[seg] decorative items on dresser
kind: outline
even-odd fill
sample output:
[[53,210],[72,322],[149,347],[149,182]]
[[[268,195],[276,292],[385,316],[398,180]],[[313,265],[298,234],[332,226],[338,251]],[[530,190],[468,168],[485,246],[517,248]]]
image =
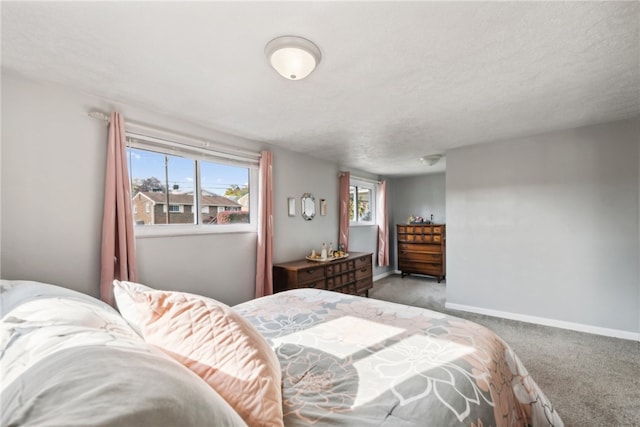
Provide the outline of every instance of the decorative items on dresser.
[[445,257],[446,237],[444,224],[397,224],[397,238],[398,268],[401,272],[402,277],[410,273],[428,275],[437,277],[438,283],[445,278],[446,272],[446,261]]
[[274,264],[273,271],[274,291],[278,292],[298,288],[311,288],[322,289],[355,295],[368,296],[368,290],[373,287],[372,262],[372,253],[353,252],[343,257],[321,261],[315,261],[308,258],[284,263]]

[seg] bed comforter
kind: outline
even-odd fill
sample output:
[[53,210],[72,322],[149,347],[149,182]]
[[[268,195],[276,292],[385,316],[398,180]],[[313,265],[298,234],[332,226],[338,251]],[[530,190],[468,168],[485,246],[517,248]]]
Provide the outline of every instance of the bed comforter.
[[314,289],[297,289],[254,300],[235,306],[235,310],[248,319],[269,342],[279,358],[282,371],[284,420],[287,427],[315,425],[330,426],[530,426],[563,426],[560,417],[508,344],[487,328],[462,319],[419,308]]
[[[203,303],[191,308],[183,304],[162,312],[169,316],[164,344],[181,342],[204,324],[212,327],[211,335],[221,332],[214,328],[235,320],[257,330],[244,336],[222,334],[215,343],[217,358],[193,348],[188,357],[198,357],[196,366],[223,369],[224,374],[243,379],[247,369],[258,373],[257,358],[243,358],[244,363],[221,364],[225,357],[234,362],[242,351],[238,344],[260,341],[260,349],[269,353],[277,372],[277,400],[281,399],[284,419],[269,417],[257,423],[245,423],[238,412],[241,408],[223,397],[228,383],[212,383],[166,348],[147,337],[148,327],[161,328],[157,320],[149,324],[126,317],[100,301],[70,290],[46,284],[3,280],[0,286],[0,426],[40,426],[45,425],[123,427],[164,425],[189,427],[262,425],[315,426],[562,426],[562,420],[508,345],[491,331],[475,323],[423,309],[320,290],[299,289],[253,300],[226,310],[211,324],[215,311],[200,312],[195,308],[219,306],[219,302],[190,294],[178,295],[150,289],[140,291],[147,296],[179,297]],[[173,316],[184,314],[191,322],[176,330]],[[144,308],[143,314],[161,315],[153,307]],[[253,379],[260,384],[270,379],[262,374]],[[209,343],[198,339],[193,344]],[[255,394],[247,395],[254,402]]]

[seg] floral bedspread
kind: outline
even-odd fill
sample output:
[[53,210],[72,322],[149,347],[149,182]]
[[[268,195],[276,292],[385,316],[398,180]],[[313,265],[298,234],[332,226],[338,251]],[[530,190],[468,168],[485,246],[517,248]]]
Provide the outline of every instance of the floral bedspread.
[[489,329],[469,321],[424,309],[315,289],[297,289],[250,301],[233,308],[250,320],[267,339],[278,356],[282,370],[284,419],[286,427],[314,425],[335,426],[563,426],[560,417],[508,345]]

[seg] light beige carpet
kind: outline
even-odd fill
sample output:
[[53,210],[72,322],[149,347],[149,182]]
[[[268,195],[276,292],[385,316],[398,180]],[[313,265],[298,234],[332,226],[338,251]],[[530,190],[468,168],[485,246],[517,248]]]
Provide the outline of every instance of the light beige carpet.
[[489,327],[510,344],[541,388],[557,409],[567,427],[640,427],[640,342],[619,339],[520,322],[459,311],[446,310],[444,306],[446,301],[446,282],[438,284],[436,280],[425,276],[405,276],[393,275],[375,282],[368,295],[373,298],[426,308],[464,318]]

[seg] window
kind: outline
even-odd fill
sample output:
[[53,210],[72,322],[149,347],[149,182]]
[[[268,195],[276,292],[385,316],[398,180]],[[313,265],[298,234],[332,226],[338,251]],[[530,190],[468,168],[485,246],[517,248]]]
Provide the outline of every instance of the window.
[[[188,145],[137,135],[133,136],[128,134],[127,158],[131,183],[131,197],[146,200],[146,213],[142,214],[138,208],[134,213],[134,220],[137,225],[136,233],[142,232],[142,229],[183,229],[190,226],[198,233],[206,229],[213,231],[255,230],[257,199],[257,154],[252,158],[242,158],[236,155],[222,153]],[[244,203],[238,201],[243,197]]]
[[350,179],[350,192],[349,215],[351,225],[375,225],[375,220],[376,183],[364,181],[357,179]]

